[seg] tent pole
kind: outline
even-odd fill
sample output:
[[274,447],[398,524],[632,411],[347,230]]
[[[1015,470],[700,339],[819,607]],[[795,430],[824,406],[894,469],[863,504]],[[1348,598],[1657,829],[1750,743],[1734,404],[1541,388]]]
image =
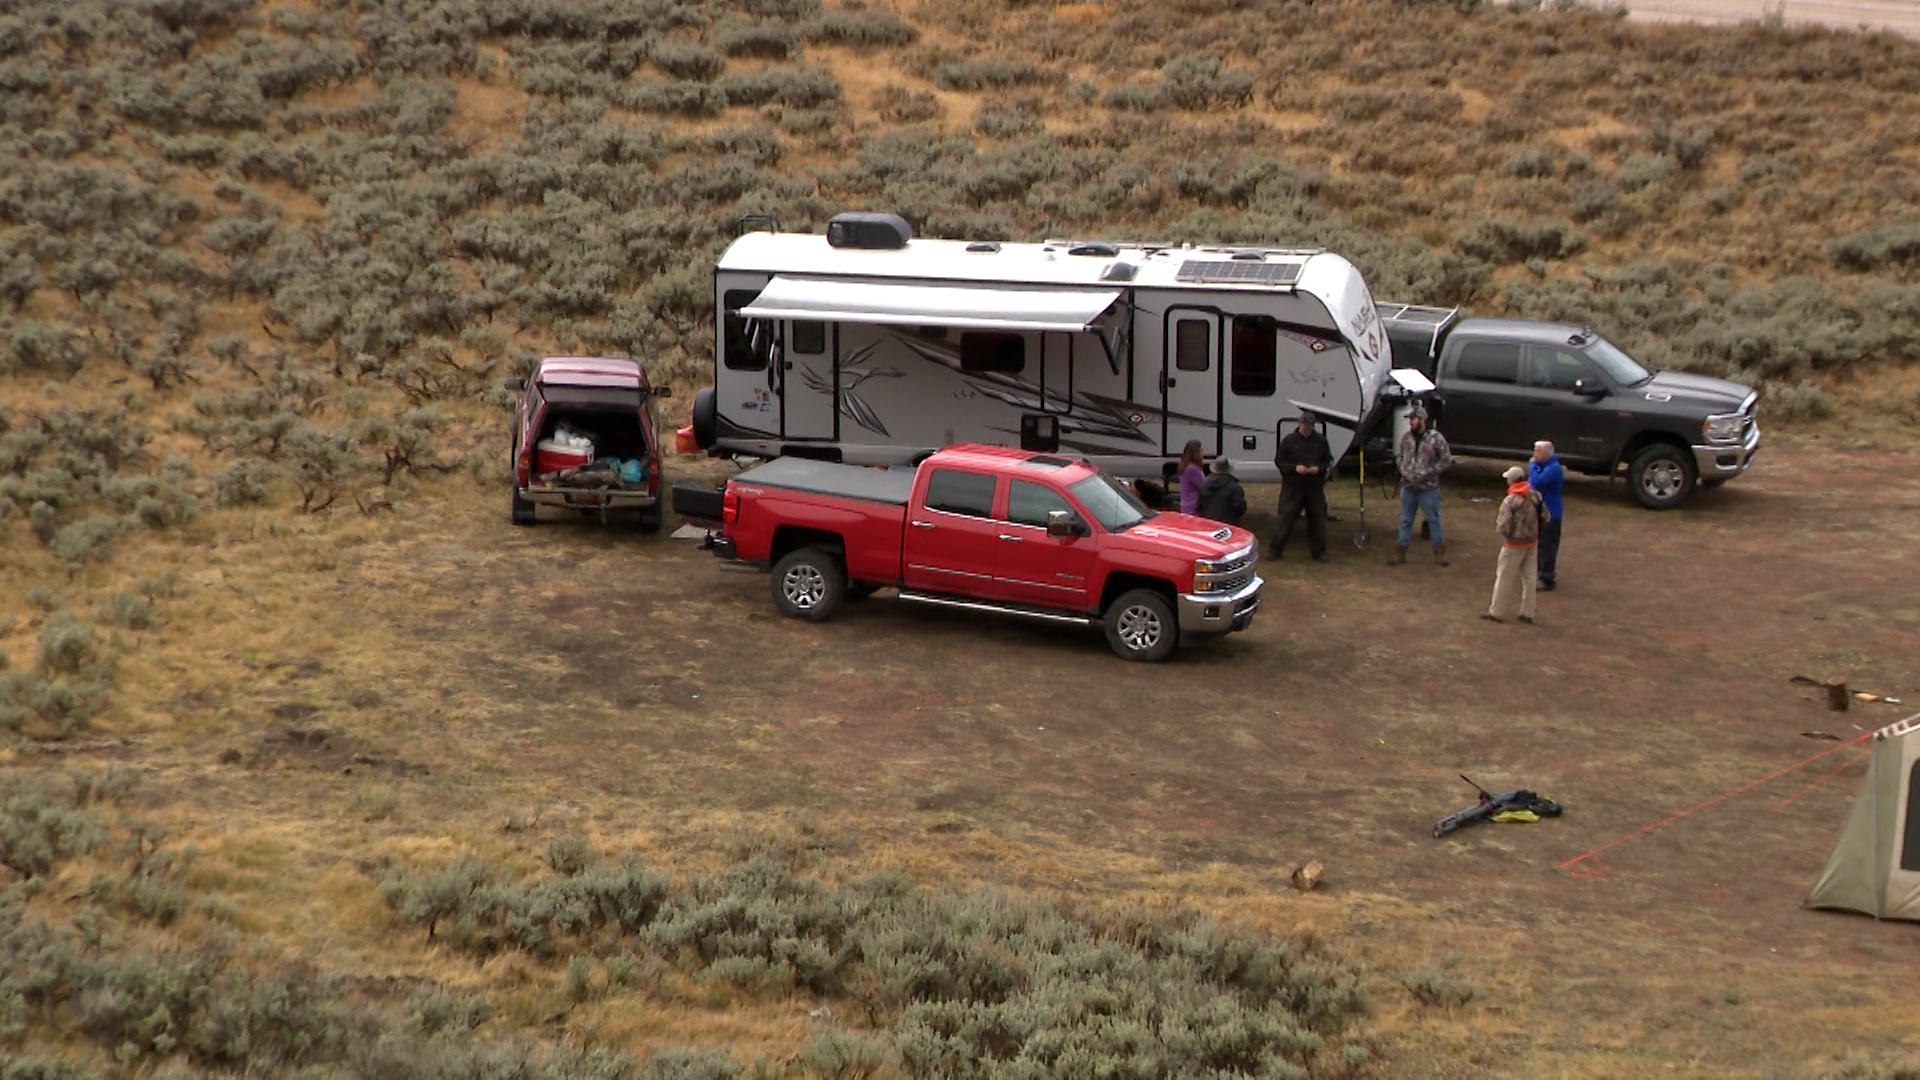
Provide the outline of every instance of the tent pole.
[[1881,921],[1884,891],[1890,878],[1890,871],[1884,878],[1880,871],[1881,857],[1878,841],[1880,818],[1878,774],[1878,768],[1883,749],[1888,745],[1884,740],[1875,740],[1879,743],[1870,762],[1870,789],[1873,793],[1873,802],[1870,813],[1872,824],[1872,849],[1875,869],[1872,870],[1873,890],[1873,916],[1876,922]]

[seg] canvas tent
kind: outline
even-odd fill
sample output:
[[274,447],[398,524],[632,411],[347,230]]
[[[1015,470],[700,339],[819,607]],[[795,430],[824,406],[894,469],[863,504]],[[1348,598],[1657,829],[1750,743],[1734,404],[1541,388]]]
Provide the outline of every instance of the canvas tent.
[[1868,742],[1873,748],[1865,778],[1826,865],[1805,902],[1808,907],[1854,910],[1881,918],[1920,921],[1920,715],[1875,731]]

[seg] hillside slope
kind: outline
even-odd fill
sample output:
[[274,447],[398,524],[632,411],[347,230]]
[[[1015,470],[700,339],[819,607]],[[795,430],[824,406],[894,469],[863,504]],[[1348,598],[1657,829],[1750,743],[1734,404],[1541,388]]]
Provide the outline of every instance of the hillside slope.
[[[0,10],[0,596],[1,843],[0,972],[48,972],[44,985],[0,983],[0,1053],[63,1055],[128,1074],[157,1066],[398,1074],[629,1075],[633,1066],[557,1036],[551,1010],[631,979],[683,1003],[740,1001],[738,1022],[695,1033],[715,1047],[731,1039],[822,1075],[859,1075],[900,1047],[816,1041],[755,1003],[760,967],[664,971],[652,957],[595,952],[629,902],[686,916],[752,897],[772,924],[833,909],[915,918],[914,933],[978,932],[970,959],[1002,957],[1012,931],[967,904],[1041,926],[1068,950],[1133,936],[1139,969],[1218,1017],[1253,1002],[1267,1018],[1243,1059],[1359,1070],[1368,1057],[1351,957],[1171,915],[1028,907],[1025,899],[917,894],[886,880],[792,877],[747,860],[707,859],[711,882],[501,839],[503,865],[459,862],[437,822],[402,835],[352,889],[325,875],[283,909],[271,885],[305,868],[266,841],[232,841],[193,873],[162,848],[164,819],[186,832],[245,811],[175,789],[144,802],[126,771],[61,772],[59,752],[222,735],[244,723],[299,727],[302,704],[271,697],[303,674],[287,657],[316,636],[371,654],[407,650],[315,584],[391,527],[504,502],[504,377],[557,350],[633,354],[689,399],[712,355],[710,265],[743,213],[811,229],[842,208],[898,210],[925,235],[1032,238],[1061,234],[1329,245],[1356,259],[1381,297],[1593,322],[1650,360],[1763,381],[1773,418],[1813,419],[1835,399],[1901,422],[1920,412],[1920,45],[1888,34],[1632,24],[1615,15],[1442,4],[1186,2],[822,4],[817,0],[26,0]],[[932,946],[848,914],[830,934],[870,943],[869,983],[821,992],[888,1017]],[[738,945],[790,979],[810,955],[795,939],[741,933]],[[1196,941],[1247,967],[1152,966]],[[659,1076],[726,1075],[706,1052],[645,1066]],[[665,1021],[613,1048],[654,1051],[682,1035]],[[369,766],[318,744],[292,748],[343,769]],[[302,836],[326,837],[333,807],[316,810]],[[386,955],[395,926],[409,938],[403,961]],[[568,948],[601,958],[575,978]],[[227,558],[250,566],[241,585],[222,575]],[[352,812],[382,821],[379,798]]]

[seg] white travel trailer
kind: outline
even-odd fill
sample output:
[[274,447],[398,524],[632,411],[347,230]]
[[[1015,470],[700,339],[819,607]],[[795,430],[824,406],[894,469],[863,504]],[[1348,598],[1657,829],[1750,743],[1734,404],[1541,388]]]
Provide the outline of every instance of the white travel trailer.
[[1117,475],[1158,476],[1191,438],[1199,440],[1209,458],[1225,453],[1245,480],[1274,480],[1276,437],[1304,407],[1322,417],[1336,458],[1371,423],[1391,354],[1369,289],[1352,263],[1329,251],[1074,241],[1010,243],[911,238],[906,222],[893,215],[843,214],[831,220],[826,235],[752,231],[739,236],[716,265],[715,387],[695,398],[694,431],[698,445],[716,452],[766,457],[805,456],[858,464],[896,464],[955,441],[1077,452]]

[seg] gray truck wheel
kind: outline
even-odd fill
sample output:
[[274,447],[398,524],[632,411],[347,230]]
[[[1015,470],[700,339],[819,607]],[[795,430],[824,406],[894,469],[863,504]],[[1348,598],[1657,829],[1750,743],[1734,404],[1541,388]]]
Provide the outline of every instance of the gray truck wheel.
[[511,492],[510,521],[517,526],[529,526],[536,523],[536,504],[522,497],[516,485]]
[[1696,466],[1690,454],[1681,448],[1666,444],[1656,444],[1641,451],[1633,460],[1629,469],[1629,482],[1636,500],[1644,507],[1656,510],[1670,509],[1679,506],[1691,495],[1696,478]]
[[1178,643],[1179,631],[1172,607],[1162,595],[1150,590],[1140,589],[1123,593],[1108,608],[1104,618],[1105,632],[1109,645],[1116,654],[1127,660],[1150,662],[1162,661],[1171,655]]
[[772,570],[771,589],[774,602],[783,615],[812,621],[824,621],[836,611],[845,598],[846,576],[838,558],[823,549],[809,547],[792,552],[777,562]]
[[636,519],[636,527],[640,532],[648,534],[656,533],[661,529],[664,519],[664,510],[662,505],[656,502],[653,506],[641,509],[638,513]]

